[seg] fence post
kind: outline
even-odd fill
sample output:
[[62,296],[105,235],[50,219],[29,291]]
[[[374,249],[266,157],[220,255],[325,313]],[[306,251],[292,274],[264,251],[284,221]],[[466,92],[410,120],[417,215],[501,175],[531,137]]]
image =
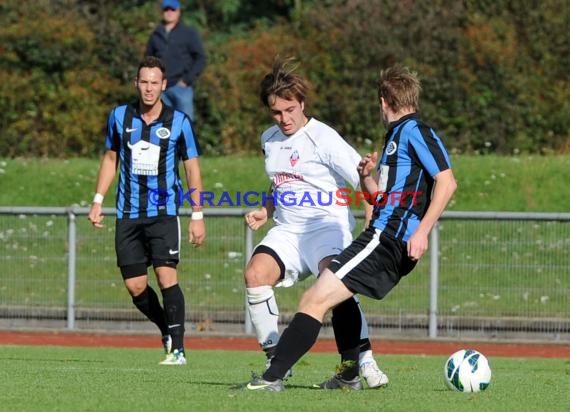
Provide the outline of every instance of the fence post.
[[75,299],[76,277],[76,216],[74,210],[69,208],[68,213],[68,288],[67,311],[67,329],[75,329]]
[[[244,221],[245,231],[245,251],[244,255],[245,259],[244,264],[244,269],[247,264],[253,252],[253,231]],[[246,291],[245,300],[245,334],[253,334],[253,326],[250,314],[248,308],[247,295]]]
[[439,225],[437,222],[431,231],[430,240],[431,245],[430,262],[430,289],[429,312],[429,332],[428,334],[429,338],[436,338],[437,336],[438,321],[437,317],[438,307],[438,296],[439,258]]

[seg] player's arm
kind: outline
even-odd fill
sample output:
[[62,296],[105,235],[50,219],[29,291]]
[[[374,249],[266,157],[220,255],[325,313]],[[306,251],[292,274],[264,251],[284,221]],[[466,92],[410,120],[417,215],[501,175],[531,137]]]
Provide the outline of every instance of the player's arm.
[[264,208],[266,209],[267,217],[268,219],[273,217],[275,210],[275,206],[274,199],[273,186],[271,185],[267,193],[267,198],[265,202]]
[[420,259],[428,248],[428,236],[431,230],[438,220],[448,204],[457,188],[457,183],[451,169],[447,169],[434,176],[435,183],[431,202],[417,229],[407,242],[408,255],[411,259],[416,260]]
[[372,205],[373,203],[373,195],[378,192],[378,184],[377,180],[374,176],[373,172],[375,169],[378,159],[378,152],[373,152],[365,155],[360,161],[357,167],[358,172],[360,180],[360,187],[368,193],[369,195],[367,199],[369,204]]
[[190,159],[184,160],[183,165],[184,165],[186,180],[190,194],[192,206],[192,214],[188,228],[189,234],[189,242],[196,247],[200,246],[204,242],[206,235],[206,231],[202,209],[201,196],[203,189],[200,166],[198,156]]
[[270,186],[264,204],[259,208],[251,211],[247,213],[244,217],[247,225],[253,230],[257,230],[266,223],[268,219],[272,218],[275,210],[275,207],[273,195],[273,188],[274,187]]
[[102,222],[104,217],[102,213],[102,206],[104,198],[110,187],[115,177],[118,164],[118,159],[117,152],[113,150],[107,150],[104,154],[101,160],[96,186],[96,193],[93,200],[90,211],[88,215],[88,220],[97,228],[102,228],[103,226]]
[[366,229],[369,225],[372,218],[373,210],[373,205],[371,204],[369,198],[364,204],[364,210],[365,216],[364,229]]

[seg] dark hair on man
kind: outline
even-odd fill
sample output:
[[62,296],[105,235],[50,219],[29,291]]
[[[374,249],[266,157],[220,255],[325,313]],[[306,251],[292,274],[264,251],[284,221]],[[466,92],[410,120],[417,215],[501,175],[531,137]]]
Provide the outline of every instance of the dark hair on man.
[[158,58],[154,56],[145,56],[143,60],[140,63],[137,72],[137,78],[140,73],[141,68],[159,68],[161,71],[164,79],[165,71],[166,73],[166,68],[162,61]]
[[294,58],[281,59],[277,57],[274,62],[272,71],[264,76],[260,86],[260,99],[265,106],[269,107],[277,97],[287,100],[296,100],[300,102],[304,102],[307,96],[309,89],[307,81],[300,76],[294,73],[299,64],[293,64]]
[[378,99],[383,98],[391,109],[395,112],[399,112],[400,110],[405,108],[417,111],[419,108],[419,98],[421,90],[421,85],[416,73],[410,71],[407,67],[397,64],[389,68],[381,71],[378,82]]

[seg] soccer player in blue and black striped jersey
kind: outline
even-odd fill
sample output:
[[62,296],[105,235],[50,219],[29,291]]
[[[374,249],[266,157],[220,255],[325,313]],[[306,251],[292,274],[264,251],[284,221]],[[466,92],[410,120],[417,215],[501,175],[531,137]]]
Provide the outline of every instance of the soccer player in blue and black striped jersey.
[[[369,202],[374,205],[373,217],[367,229],[342,252],[333,259],[314,284],[302,296],[298,311],[278,342],[270,367],[259,377],[254,378],[243,387],[248,390],[279,391],[284,390],[283,379],[288,370],[312,347],[318,336],[325,314],[332,308],[356,294],[362,294],[375,299],[382,299],[412,270],[428,248],[428,236],[450,200],[457,186],[446,149],[434,130],[421,121],[417,113],[421,86],[416,74],[402,66],[396,65],[381,72],[378,84],[378,94],[382,117],[387,129],[383,150],[379,157],[377,153],[367,154],[358,165],[361,187],[366,189]],[[358,389],[358,340],[355,338],[338,373],[328,381],[317,386],[323,389]],[[371,176],[376,166],[378,178]]]
[[[195,246],[200,246],[205,238],[205,226],[199,198],[202,191],[201,173],[198,158],[200,151],[189,116],[166,105],[161,100],[161,94],[166,88],[165,66],[157,57],[146,57],[139,65],[135,82],[139,97],[137,104],[117,106],[109,113],[105,146],[106,150],[101,162],[96,187],[96,192],[88,218],[96,228],[101,228],[103,219],[102,208],[103,200],[119,169],[116,203],[117,214],[115,236],[115,245],[117,260],[124,282],[135,306],[161,330],[166,359],[160,364],[169,365],[186,365],[184,344],[185,303],[183,293],[178,283],[177,269],[180,253],[180,223],[178,213],[181,196],[189,194],[193,211],[188,229],[190,242]],[[149,284],[147,268],[153,266],[163,301],[162,306],[157,294]],[[189,192],[184,191],[178,170],[180,161],[184,166]]]

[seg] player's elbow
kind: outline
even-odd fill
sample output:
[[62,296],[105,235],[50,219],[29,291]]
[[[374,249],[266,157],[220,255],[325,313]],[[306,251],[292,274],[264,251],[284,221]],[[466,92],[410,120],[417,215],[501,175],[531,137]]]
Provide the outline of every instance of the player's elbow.
[[453,195],[456,191],[458,187],[458,185],[457,180],[453,177],[455,176],[451,176],[451,178],[448,187],[449,185],[449,190],[451,195]]

